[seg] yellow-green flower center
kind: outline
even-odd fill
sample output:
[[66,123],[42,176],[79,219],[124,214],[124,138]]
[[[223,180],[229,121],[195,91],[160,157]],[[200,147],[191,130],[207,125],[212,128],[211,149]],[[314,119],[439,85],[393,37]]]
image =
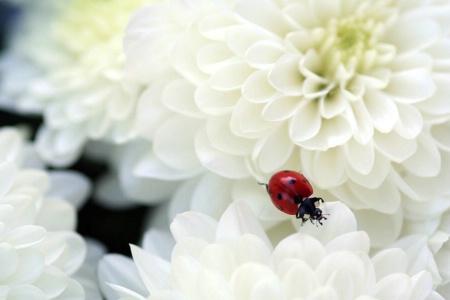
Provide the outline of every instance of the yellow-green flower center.
[[358,53],[371,46],[369,44],[371,32],[368,30],[363,22],[359,20],[343,20],[337,24],[336,29],[336,46],[340,51],[344,52],[347,57]]
[[67,47],[69,51],[78,52],[82,52],[96,47],[101,44],[110,44],[109,46],[114,48],[119,47],[119,49],[110,49],[120,51],[122,37],[130,16],[137,9],[150,1],[144,0],[64,0],[69,2],[63,6],[60,15],[53,27],[54,33],[61,43]]

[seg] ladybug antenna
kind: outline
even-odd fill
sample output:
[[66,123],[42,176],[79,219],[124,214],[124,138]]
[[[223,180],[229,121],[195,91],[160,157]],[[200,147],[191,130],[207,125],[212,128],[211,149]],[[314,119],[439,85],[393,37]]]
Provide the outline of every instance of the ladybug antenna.
[[258,182],[259,185],[265,185],[267,193],[269,193],[268,184],[266,183]]

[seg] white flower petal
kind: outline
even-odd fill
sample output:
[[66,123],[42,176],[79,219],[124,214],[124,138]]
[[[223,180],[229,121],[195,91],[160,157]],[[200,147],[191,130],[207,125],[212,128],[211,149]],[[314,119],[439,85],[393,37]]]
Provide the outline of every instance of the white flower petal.
[[215,232],[217,228],[218,224],[215,220],[200,213],[192,212],[187,212],[177,215],[170,227],[171,231],[174,237],[177,241],[189,236],[197,237],[206,241],[211,242],[215,240]]
[[381,132],[386,133],[391,131],[397,122],[398,118],[398,114],[397,107],[392,98],[388,95],[384,93],[376,91],[369,91],[364,97],[364,102],[373,122],[376,129]]
[[399,114],[399,118],[397,123],[395,127],[396,132],[403,137],[410,139],[414,139],[419,135],[423,128],[423,124],[424,122],[422,116],[418,110],[414,106],[409,106],[398,103],[397,106]]
[[[108,286],[121,294],[119,294],[120,296],[124,295],[128,298],[126,299],[135,300],[146,300],[146,298],[135,292],[131,290],[118,285],[108,283]],[[115,297],[119,297],[117,296],[115,295]],[[112,298],[110,299],[114,299],[116,298]]]
[[230,240],[236,239],[236,237],[246,234],[252,234],[258,236],[261,240],[265,242],[267,247],[271,250],[272,246],[264,230],[249,206],[242,202],[235,202],[229,206],[220,219],[216,234],[216,240],[224,242]]
[[[242,2],[238,2],[233,10],[240,16],[254,24],[277,35],[282,36],[290,29],[290,27],[279,9],[270,1],[265,0],[261,1],[252,0],[250,1]],[[257,10],[253,9],[258,6]]]
[[325,249],[321,243],[316,239],[308,234],[304,234],[299,232],[299,233],[291,235],[283,239],[275,248],[273,254],[273,260],[275,265],[281,264],[283,260],[290,259],[294,259],[303,261],[308,264],[310,268],[315,269],[320,262],[326,255]]
[[241,96],[240,92],[238,90],[220,91],[213,89],[208,83],[204,83],[199,85],[195,91],[195,101],[200,110],[205,113],[213,115],[222,115],[231,112]]
[[273,87],[279,91],[284,93],[290,96],[301,96],[303,89],[303,78],[300,72],[299,68],[299,64],[300,56],[297,54],[286,54],[279,59],[273,67],[270,72],[268,78],[270,83]]
[[235,135],[229,130],[230,126],[230,120],[229,115],[225,117],[217,117],[213,119],[209,119],[206,125],[206,129],[208,137],[210,142],[214,147],[219,149],[227,153],[235,155],[246,155],[252,152],[253,140],[246,139]]
[[217,149],[213,148],[208,141],[207,133],[205,131],[201,130],[197,135],[195,139],[195,148],[197,156],[201,163],[205,168],[214,172],[222,176],[229,178],[243,178],[248,176],[248,171],[243,157],[239,156],[235,156],[227,153],[222,152]]
[[354,133],[354,139],[361,144],[365,144],[369,143],[372,139],[374,134],[374,124],[371,122],[367,122],[371,117],[366,106],[360,101],[356,101],[358,102],[352,103],[352,109],[354,113],[354,120],[355,124]]
[[[322,120],[322,124],[319,132],[312,138],[306,141],[295,142],[299,145],[307,149],[325,151],[331,148],[341,145],[345,143],[352,137],[353,131],[352,126],[347,118],[343,116],[339,116],[329,120]],[[300,128],[297,130],[301,130]]]
[[333,287],[343,299],[352,299],[368,290],[376,281],[374,271],[369,257],[364,254],[356,254],[359,252],[346,252],[334,252],[328,255],[322,260],[317,268],[316,273],[319,280],[323,285]]
[[267,103],[262,111],[262,117],[269,121],[280,121],[285,120],[293,116],[297,110],[300,103],[299,99],[295,97],[280,97],[273,100]]
[[409,278],[406,274],[394,273],[386,276],[376,283],[376,284],[369,293],[377,299],[383,300],[394,299],[409,299],[411,295],[411,290],[412,286]]
[[442,279],[439,273],[439,269],[434,258],[432,253],[427,244],[427,236],[415,234],[402,238],[394,243],[391,247],[398,247],[404,250],[407,256],[409,262],[408,269],[408,274],[416,274],[424,270],[428,271],[431,275],[434,282],[440,282]]
[[[309,159],[311,159],[312,167],[311,179],[321,188],[329,188],[333,187],[338,186],[344,183],[346,179],[345,168],[346,168],[344,152],[341,147],[336,147],[323,152],[312,152],[313,156],[312,158],[308,158],[306,155],[302,155],[302,161]],[[308,153],[302,150],[302,154],[306,154]]]
[[101,259],[98,266],[98,277],[100,284],[100,288],[107,299],[116,299],[120,296],[114,292],[110,287],[110,285],[121,286],[127,286],[131,290],[144,295],[148,293],[145,290],[145,286],[139,276],[139,274],[133,262],[130,258],[116,254],[108,254]]
[[274,64],[278,59],[280,57],[284,54],[285,50],[280,44],[275,42],[263,40],[259,42],[254,43],[252,46],[248,48],[246,55],[247,60],[249,65],[260,68],[265,66]]
[[335,117],[340,114],[343,113],[347,106],[348,100],[345,94],[340,90],[336,90],[338,91],[333,91],[329,92],[326,98],[320,99],[320,108],[321,116],[326,119],[330,119]]
[[2,280],[2,282],[14,274],[18,267],[19,263],[19,258],[20,260],[19,253],[10,245],[5,243],[1,243],[0,246],[0,262],[2,266],[0,270],[0,280]]
[[45,228],[39,226],[31,225],[24,225],[26,226],[21,226],[14,229],[5,234],[2,241],[14,245],[15,249],[19,249],[31,246],[43,240],[46,234]]
[[242,95],[246,97],[250,101],[256,103],[263,103],[269,101],[277,95],[277,92],[272,85],[269,84],[268,79],[269,73],[265,70],[258,70],[249,75],[244,84],[242,88]]
[[219,274],[226,280],[230,278],[236,267],[236,260],[231,251],[225,247],[218,244],[210,244],[204,248],[201,254],[200,260],[205,269],[213,271],[217,274]]
[[[210,43],[212,44],[207,44],[200,48],[197,55],[197,62],[198,66],[203,72],[208,73],[213,73],[226,64],[232,61],[233,54],[231,50],[227,47],[223,47],[221,43]],[[205,26],[205,25],[203,21],[202,25]]]
[[14,180],[14,175],[16,171],[16,167],[14,163],[10,162],[3,162],[1,163],[0,164],[0,175],[3,180],[1,180],[0,187],[0,195],[5,195],[12,185]]
[[37,288],[31,285],[19,285],[21,286],[16,286],[11,289],[8,294],[8,298],[20,300],[33,299],[39,300],[43,300],[48,299],[44,293]]
[[240,100],[233,110],[232,117],[230,125],[231,129],[234,134],[248,138],[252,138],[259,137],[265,134],[268,130],[272,129],[277,122],[273,122],[267,121],[261,117],[264,106],[251,104],[247,99],[240,99]]
[[91,185],[86,177],[78,173],[70,171],[54,171],[50,173],[50,186],[49,195],[57,196],[69,201],[73,205],[78,208],[87,200],[87,198],[91,191]]
[[34,285],[40,289],[45,295],[49,299],[54,298],[60,295],[67,287],[68,279],[62,271],[57,268],[53,267],[47,267],[43,272],[40,278],[34,282]]
[[302,103],[298,110],[294,115],[291,121],[289,131],[291,139],[295,142],[302,142],[312,138],[317,135],[321,128],[322,122],[320,115],[318,104],[314,101],[306,101]]
[[373,145],[370,143],[364,145],[359,143],[355,140],[351,138],[344,149],[346,156],[348,162],[351,168],[356,172],[360,174],[366,175],[373,170],[374,166],[375,159],[375,155]]
[[236,269],[230,281],[230,289],[232,294],[238,299],[272,299],[279,296],[282,290],[281,285],[273,271],[269,268],[259,264],[252,263],[248,263]]
[[42,256],[39,252],[29,249],[23,249],[18,253],[19,255],[17,264],[17,268],[14,274],[3,281],[3,284],[12,285],[28,284],[32,284],[35,280],[39,278],[44,269],[44,261]]
[[431,96],[435,93],[436,89],[436,85],[433,80],[429,71],[421,69],[416,69],[396,73],[392,74],[391,81],[390,79],[389,85],[386,89],[386,93],[387,93],[393,97],[395,101],[402,103],[407,103],[409,104],[419,102]]
[[434,289],[433,288],[432,285],[432,281],[431,274],[425,271],[422,271],[417,274],[411,278],[412,284],[413,286],[412,295],[414,295],[414,299],[429,299],[430,294],[430,290]]
[[258,160],[259,166],[264,173],[269,173],[274,172],[280,169],[285,162],[289,159],[294,149],[294,145],[289,141],[288,134],[288,130],[284,126],[280,126],[280,127],[265,138],[260,139],[256,144],[253,155]]
[[170,287],[169,272],[170,274],[170,266],[168,262],[156,256],[147,253],[138,247],[131,245],[131,250],[133,258],[136,263],[137,268],[142,279],[148,291],[152,294],[157,291],[165,289]]
[[[197,84],[201,82],[205,79],[205,75],[198,68],[196,64],[196,51],[201,47],[202,41],[202,37],[199,36],[197,32],[187,30],[180,33],[174,40],[172,45],[170,45],[170,49],[168,52],[168,57],[172,66],[176,69],[178,73],[182,74],[184,78],[193,83]],[[190,45],[187,48],[186,45]]]
[[[189,209],[204,213],[215,218],[219,218],[224,210],[225,211],[230,202],[231,188],[231,181],[227,179],[212,173],[207,173],[200,178],[192,195],[192,201]],[[184,202],[186,198],[186,195],[181,195]],[[220,194],[216,192],[220,190]],[[210,200],[214,199],[214,201]]]
[[64,201],[60,198],[47,198],[41,207],[42,209],[36,217],[35,224],[36,224],[45,228],[48,230],[56,231],[61,230],[74,230],[76,226],[76,211],[74,207],[68,202]]
[[246,63],[242,62],[235,62],[227,65],[215,72],[214,72],[209,81],[209,85],[213,88],[219,90],[232,90],[237,89],[242,87],[247,77],[254,71]]
[[445,123],[440,125],[432,126],[430,132],[432,136],[435,140],[438,146],[442,149],[446,151],[450,151],[450,122]]
[[41,156],[47,161],[57,166],[69,165],[74,162],[79,155],[86,140],[86,138],[76,125],[71,127],[67,127],[60,131],[54,130],[47,128],[41,128],[38,132],[36,144],[37,150]]
[[433,74],[433,79],[436,85],[436,92],[430,97],[425,101],[417,103],[417,107],[423,112],[438,115],[443,114],[447,114],[450,112],[450,108],[447,101],[448,99],[448,95],[450,92],[450,82],[448,76],[441,74]]
[[[176,169],[197,170],[200,166],[197,156],[194,149],[194,142],[192,138],[198,130],[200,123],[182,116],[174,116],[167,121],[156,133],[153,145],[153,150],[156,156],[169,166]],[[166,137],[174,137],[170,139]],[[183,151],[179,151],[179,149],[183,149]]]
[[194,86],[185,80],[173,80],[165,86],[163,92],[161,101],[164,105],[170,109],[175,111],[183,115],[195,117],[202,116],[194,100],[194,96],[195,86]]
[[388,179],[389,173],[390,175],[392,169],[391,162],[387,159],[380,155],[376,155],[373,163],[373,167],[368,174],[364,175],[364,174],[359,173],[351,168],[347,168],[347,174],[349,178],[353,181],[353,184],[357,184],[369,189],[375,189],[380,187],[385,180],[391,180],[391,177]]
[[327,253],[342,251],[351,251],[368,253],[370,249],[370,241],[369,237],[365,232],[361,231],[355,232],[350,232],[337,237],[329,242],[325,246]]
[[[286,298],[291,299],[307,297],[313,293],[319,286],[313,269],[304,262],[300,260],[291,260],[287,259],[278,266],[277,272],[282,280],[283,290]],[[303,280],[299,280],[300,277]]]
[[440,31],[439,25],[434,21],[425,19],[419,20],[416,18],[408,17],[401,19],[387,32],[386,41],[395,45],[400,53],[401,52],[412,51],[422,49],[429,45],[438,38]]
[[[136,162],[135,166],[132,170],[128,170],[125,168],[121,169],[122,184],[128,186],[127,181],[130,181],[131,186],[129,190],[137,192],[144,191],[148,188],[142,186],[138,180],[126,180],[131,179],[129,175],[134,175],[139,178],[146,178],[176,181],[184,179],[189,178],[197,174],[199,170],[184,170],[173,167],[163,163],[162,161],[157,158],[153,152],[149,152],[147,155],[142,157],[140,161]],[[148,179],[143,185],[148,185]],[[144,194],[149,194],[145,192],[141,192]],[[125,163],[129,160],[124,160]]]
[[375,269],[377,278],[382,278],[390,274],[395,273],[406,273],[408,265],[408,259],[405,253],[399,248],[391,248],[378,252],[372,259]]
[[[340,202],[336,201],[334,202],[329,202],[322,204],[321,208],[324,214],[329,214],[326,221],[323,222],[323,226],[317,227],[311,224],[306,224],[298,229],[300,233],[310,235],[321,242],[322,244],[326,245],[339,236],[347,234],[355,231],[357,226],[356,220],[351,210]],[[298,220],[293,220],[298,224]],[[297,225],[298,228],[301,225]]]
[[[372,210],[355,210],[355,216],[358,224],[358,228],[366,232],[370,236],[371,240],[371,246],[375,248],[392,243],[399,237],[402,226],[402,215],[400,211],[398,211],[394,214],[385,214]],[[387,227],[390,230],[386,230]]]
[[171,273],[173,285],[175,285],[179,291],[186,295],[191,299],[196,299],[196,294],[198,282],[198,277],[201,271],[201,264],[193,258],[186,256],[176,256],[172,261],[172,273]]
[[315,15],[319,19],[323,21],[328,21],[329,19],[339,17],[341,13],[341,1],[338,1],[330,4],[325,0],[318,0],[320,1],[316,1],[312,2],[312,8]]
[[413,155],[417,148],[417,141],[409,139],[406,139],[393,132],[385,134],[379,133],[374,134],[374,140],[377,150],[383,155],[387,158],[395,162],[400,163]]
[[411,173],[421,177],[430,177],[437,176],[442,166],[441,158],[440,153],[433,141],[429,136],[425,135],[421,135],[418,139],[418,147],[415,153],[409,158],[404,162],[404,167]]

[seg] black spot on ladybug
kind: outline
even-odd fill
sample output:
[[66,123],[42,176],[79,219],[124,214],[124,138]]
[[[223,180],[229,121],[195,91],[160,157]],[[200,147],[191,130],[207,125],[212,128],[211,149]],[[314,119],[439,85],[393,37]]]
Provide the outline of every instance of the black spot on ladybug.
[[305,183],[309,182],[305,179],[301,180]]
[[296,180],[295,179],[291,179],[289,182],[290,185],[291,183],[291,185],[296,183]]
[[278,193],[277,197],[280,201],[283,197],[282,193]]
[[285,173],[291,172],[288,170],[284,170]]

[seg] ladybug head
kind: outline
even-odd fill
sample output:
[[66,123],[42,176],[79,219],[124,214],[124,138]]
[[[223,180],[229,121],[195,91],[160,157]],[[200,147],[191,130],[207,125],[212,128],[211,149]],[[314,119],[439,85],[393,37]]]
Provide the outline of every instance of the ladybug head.
[[326,220],[327,218],[323,216],[322,210],[320,208],[316,208],[312,213],[310,216],[311,221],[315,220],[321,225],[323,225],[321,221],[323,219],[325,219]]

